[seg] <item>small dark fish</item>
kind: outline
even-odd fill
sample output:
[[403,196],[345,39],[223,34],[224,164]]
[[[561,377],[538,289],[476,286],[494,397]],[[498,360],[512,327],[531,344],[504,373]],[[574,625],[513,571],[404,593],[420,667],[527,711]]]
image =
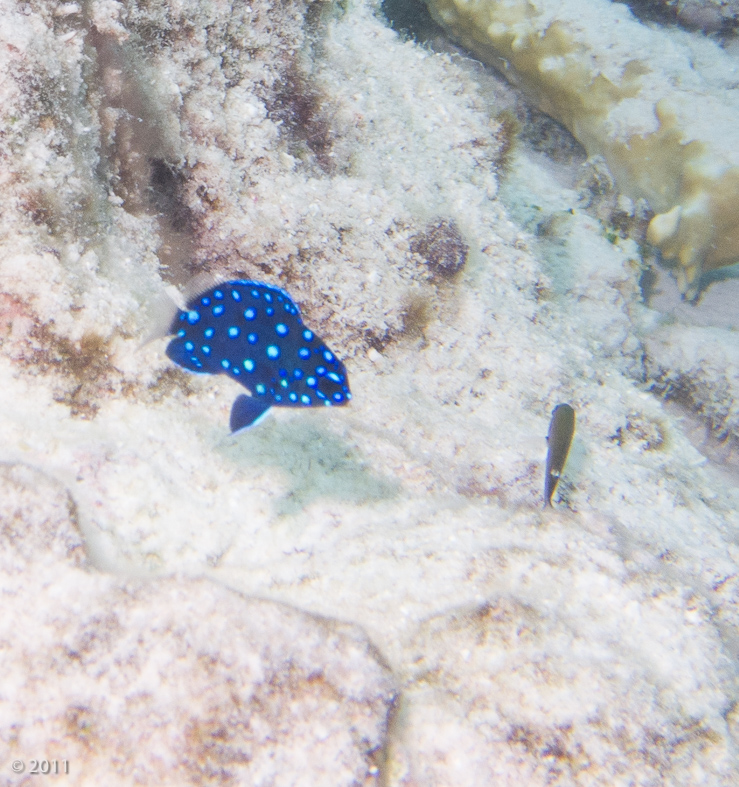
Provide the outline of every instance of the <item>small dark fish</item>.
[[547,438],[548,448],[546,463],[545,492],[545,506],[551,506],[551,501],[567,459],[575,429],[575,410],[568,404],[559,404],[553,410]]
[[239,395],[233,404],[230,419],[231,432],[236,432],[255,424],[272,406],[293,407],[338,406],[346,404],[351,398],[346,369],[322,341],[303,324],[298,307],[283,289],[250,280],[235,280],[218,284],[190,299],[185,310],[179,310],[172,321],[168,333],[176,335],[167,346],[166,354],[176,363],[190,371],[203,374],[226,374],[246,387],[251,396]]

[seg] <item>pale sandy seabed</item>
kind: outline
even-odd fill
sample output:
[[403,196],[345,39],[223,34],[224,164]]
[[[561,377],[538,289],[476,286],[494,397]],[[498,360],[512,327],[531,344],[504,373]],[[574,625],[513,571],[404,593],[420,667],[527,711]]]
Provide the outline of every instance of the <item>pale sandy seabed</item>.
[[[86,4],[0,1],[0,586],[0,785],[35,784],[31,759],[71,764],[53,783],[124,785],[735,785],[739,780],[739,522],[736,280],[714,282],[696,307],[680,301],[669,272],[644,278],[653,255],[643,243],[649,208],[622,198],[608,173],[494,75],[441,38],[419,44],[392,31],[372,0],[341,3],[89,0]],[[354,397],[350,407],[276,411],[255,429],[230,437],[227,414],[239,387],[224,378],[187,376],[166,358],[164,338],[142,345],[164,292],[206,269],[224,277],[238,273],[287,288],[309,323],[347,363]],[[549,413],[561,401],[577,411],[577,433],[554,508],[541,509]],[[453,275],[423,258],[433,228],[442,221],[469,246],[465,268]]]

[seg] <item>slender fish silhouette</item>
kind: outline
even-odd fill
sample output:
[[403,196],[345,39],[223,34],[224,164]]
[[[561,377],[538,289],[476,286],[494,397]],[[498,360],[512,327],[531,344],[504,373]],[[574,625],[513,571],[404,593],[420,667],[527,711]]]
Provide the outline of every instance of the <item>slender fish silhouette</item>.
[[551,506],[551,501],[567,459],[575,429],[575,410],[568,404],[558,404],[553,410],[547,438],[548,446],[546,464],[545,487],[544,493],[545,501],[545,507]]

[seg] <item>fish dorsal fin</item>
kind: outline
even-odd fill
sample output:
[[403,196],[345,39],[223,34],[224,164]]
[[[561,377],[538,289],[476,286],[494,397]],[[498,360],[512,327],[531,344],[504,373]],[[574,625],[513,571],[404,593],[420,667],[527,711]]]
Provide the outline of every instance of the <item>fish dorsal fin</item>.
[[184,286],[182,293],[185,303],[189,305],[197,296],[216,286],[223,279],[209,272],[201,272],[189,280]]
[[233,434],[255,425],[265,416],[271,406],[269,402],[244,395],[239,395],[234,402],[232,406],[230,418],[230,427]]

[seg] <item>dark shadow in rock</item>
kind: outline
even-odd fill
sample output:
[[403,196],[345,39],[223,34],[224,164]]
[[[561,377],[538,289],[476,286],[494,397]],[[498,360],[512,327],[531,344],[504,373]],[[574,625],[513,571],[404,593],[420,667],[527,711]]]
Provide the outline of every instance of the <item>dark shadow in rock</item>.
[[436,38],[446,36],[444,29],[434,21],[425,3],[421,0],[383,0],[380,7],[382,16],[386,19],[389,27],[405,38],[423,44]]
[[280,481],[287,480],[288,492],[275,503],[277,516],[294,515],[315,501],[325,499],[364,505],[397,498],[401,485],[394,479],[376,474],[361,457],[356,449],[326,429],[324,414],[306,412],[303,418],[294,418],[282,421],[272,418],[222,444],[215,450],[246,473],[253,467],[275,467],[281,471]]
[[179,284],[189,278],[188,266],[194,246],[193,215],[185,202],[184,189],[186,173],[181,163],[177,128],[163,98],[153,92],[144,54],[131,40],[122,45],[114,36],[99,31],[92,25],[88,36],[94,63],[90,79],[97,96],[102,142],[98,175],[127,212],[135,216],[148,215],[156,217],[159,226],[160,242],[158,253],[164,278]]

